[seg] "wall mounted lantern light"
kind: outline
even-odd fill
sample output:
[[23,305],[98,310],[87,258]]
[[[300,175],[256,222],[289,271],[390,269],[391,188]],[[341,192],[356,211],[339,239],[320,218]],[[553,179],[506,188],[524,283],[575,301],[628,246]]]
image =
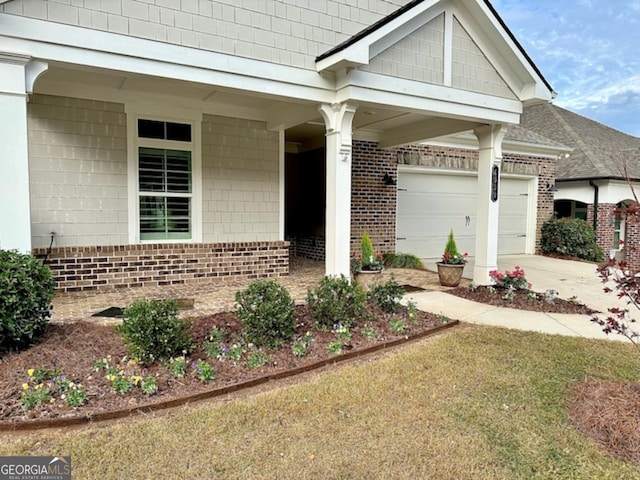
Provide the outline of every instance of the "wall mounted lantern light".
[[391,186],[397,185],[396,184],[396,180],[394,180],[392,176],[388,173],[385,173],[383,180],[384,185]]

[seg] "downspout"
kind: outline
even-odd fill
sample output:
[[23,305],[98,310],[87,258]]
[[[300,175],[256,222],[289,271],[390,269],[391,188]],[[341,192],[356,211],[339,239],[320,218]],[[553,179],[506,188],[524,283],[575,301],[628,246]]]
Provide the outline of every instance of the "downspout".
[[594,190],[594,199],[593,203],[594,207],[593,216],[593,228],[597,239],[597,225],[598,217],[599,195],[599,187],[591,178],[588,183]]

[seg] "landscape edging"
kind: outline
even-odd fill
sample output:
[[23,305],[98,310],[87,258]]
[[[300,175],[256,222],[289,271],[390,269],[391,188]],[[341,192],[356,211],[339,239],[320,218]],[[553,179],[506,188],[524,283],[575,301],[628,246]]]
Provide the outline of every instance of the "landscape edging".
[[412,336],[388,341],[368,348],[348,352],[336,357],[332,357],[299,367],[266,375],[247,381],[213,389],[207,391],[170,400],[154,403],[149,405],[97,413],[98,414],[74,417],[27,421],[14,421],[0,422],[0,431],[34,431],[52,428],[62,428],[122,418],[136,414],[149,413],[175,407],[189,403],[220,396],[266,383],[273,380],[277,380],[294,376],[324,367],[331,364],[336,364],[385,349],[412,342],[435,334],[458,325],[460,320],[449,320],[448,322]]

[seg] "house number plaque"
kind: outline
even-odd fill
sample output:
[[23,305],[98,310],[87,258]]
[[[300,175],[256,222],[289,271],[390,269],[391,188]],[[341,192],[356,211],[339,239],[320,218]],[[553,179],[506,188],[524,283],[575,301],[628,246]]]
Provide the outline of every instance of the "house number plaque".
[[496,164],[492,167],[491,188],[491,200],[492,202],[496,202],[498,198],[499,173],[499,168]]

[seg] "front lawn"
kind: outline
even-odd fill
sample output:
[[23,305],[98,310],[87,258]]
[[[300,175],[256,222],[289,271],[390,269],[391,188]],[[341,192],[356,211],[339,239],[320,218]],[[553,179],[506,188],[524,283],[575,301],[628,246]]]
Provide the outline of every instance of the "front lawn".
[[341,478],[546,479],[550,478],[603,479],[640,478],[638,466],[613,459],[593,441],[580,434],[567,417],[572,386],[587,379],[634,381],[640,379],[637,357],[629,344],[564,337],[487,327],[466,326],[387,354],[365,358],[352,364],[274,384],[272,388],[250,395],[178,408],[170,413],[65,431],[46,431],[26,434],[0,433],[0,455],[72,455],[74,478]]

